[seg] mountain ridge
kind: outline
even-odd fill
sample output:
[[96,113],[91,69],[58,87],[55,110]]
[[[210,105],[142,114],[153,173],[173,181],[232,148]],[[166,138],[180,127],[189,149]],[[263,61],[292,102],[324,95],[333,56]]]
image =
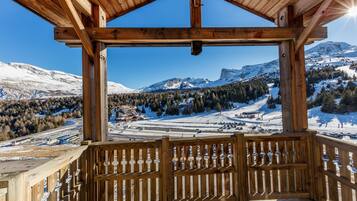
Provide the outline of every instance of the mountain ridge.
[[[6,63],[0,62],[0,99],[22,99],[43,98],[65,96],[77,96],[82,94],[82,80],[81,76],[68,73],[61,71],[51,70],[47,70],[40,67],[28,64],[11,62],[12,63]],[[119,83],[108,81],[108,93],[125,93],[131,92],[135,91]]]
[[[5,99],[21,99],[42,98],[62,96],[76,96],[81,95],[82,89],[81,85],[82,80],[80,76],[60,71],[52,70],[47,70],[40,67],[28,64],[12,62],[7,64],[0,61],[0,100]],[[112,82],[108,82],[108,94],[139,92],[149,92],[173,90],[181,90],[205,88],[220,86],[234,82],[247,80],[259,76],[270,76],[279,77],[279,61],[276,59],[271,61],[259,64],[251,65],[246,65],[238,69],[222,68],[220,76],[217,80],[211,80],[204,78],[173,78],[158,82],[138,90],[130,89],[119,83]],[[307,50],[306,51],[306,68],[318,68],[326,66],[345,66],[357,61],[357,46],[342,42],[336,42],[328,41],[319,44]]]
[[[315,67],[322,67],[330,65],[340,66],[349,65],[357,61],[357,46],[349,44],[345,42],[338,42],[328,41],[326,42],[320,43],[313,47],[305,51],[306,55],[306,67],[307,69]],[[279,63],[278,59],[276,59],[271,61],[259,64],[251,65],[246,65],[238,69],[222,68],[220,78],[214,81],[202,82],[200,84],[199,80],[208,80],[203,78],[189,78],[195,81],[195,83],[186,83],[186,86],[192,86],[191,88],[187,87],[183,89],[191,89],[205,88],[225,85],[234,82],[247,80],[255,77],[264,75],[278,77],[279,75]],[[154,84],[149,86],[142,89],[142,91],[147,92],[151,92],[165,90],[170,90],[164,86],[172,79],[168,79]],[[180,84],[188,78],[174,78],[179,82],[181,79],[181,83],[176,83],[176,86],[182,86]],[[171,87],[170,89],[175,90],[181,89],[183,88],[178,87],[178,88]]]

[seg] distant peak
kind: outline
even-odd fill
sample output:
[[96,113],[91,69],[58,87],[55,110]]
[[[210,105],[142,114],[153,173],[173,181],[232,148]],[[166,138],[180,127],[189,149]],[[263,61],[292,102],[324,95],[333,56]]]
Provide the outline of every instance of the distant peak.
[[306,51],[307,54],[316,53],[320,55],[332,55],[340,52],[345,51],[349,49],[353,46],[345,42],[340,42],[326,41],[328,42],[323,42],[313,47]]

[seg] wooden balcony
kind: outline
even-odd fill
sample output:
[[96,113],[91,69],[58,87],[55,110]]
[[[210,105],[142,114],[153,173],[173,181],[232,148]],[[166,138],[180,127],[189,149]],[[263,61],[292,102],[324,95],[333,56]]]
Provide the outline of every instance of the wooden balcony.
[[357,146],[310,132],[296,134],[282,135],[247,135],[239,134],[231,136],[210,138],[180,139],[174,139],[164,138],[158,141],[127,143],[117,142],[95,143],[80,146],[76,151],[71,151],[32,170],[16,175],[10,175],[0,181],[0,200],[10,201],[75,200],[88,201],[117,200],[247,200],[296,199],[327,200],[340,200],[345,201],[356,200],[356,188],[355,179],[357,158]]

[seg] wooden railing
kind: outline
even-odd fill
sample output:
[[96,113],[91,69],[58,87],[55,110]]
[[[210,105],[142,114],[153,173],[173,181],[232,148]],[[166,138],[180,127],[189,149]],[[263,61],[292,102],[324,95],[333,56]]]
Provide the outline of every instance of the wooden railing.
[[312,133],[294,134],[286,135],[246,135],[240,134],[232,136],[184,139],[173,139],[165,138],[156,141],[142,142],[115,142],[95,143],[80,147],[74,151],[69,152],[34,169],[9,178],[0,180],[0,201],[53,201],[57,200],[74,201],[132,201],[161,200],[165,201],[180,200],[237,200],[241,201],[294,198],[298,199],[303,198],[315,200],[333,200],[352,201],[357,200],[355,176],[357,172],[357,146],[344,142]]
[[202,138],[171,140],[167,138],[158,141],[129,143],[95,143],[90,145],[88,151],[90,161],[88,166],[93,168],[88,171],[88,192],[94,200],[180,200],[239,200],[262,199],[291,198],[310,198],[311,186],[309,167],[308,137],[304,134],[289,135],[249,136],[240,135],[214,138]]
[[316,194],[316,199],[321,200],[333,200],[348,201],[357,200],[357,196],[356,192],[357,188],[356,180],[357,166],[357,145],[323,136],[316,136],[315,140],[316,148],[315,156],[316,162],[315,166],[316,178],[316,182],[317,186],[315,190]]
[[26,172],[10,175],[6,177],[0,178],[0,191],[3,190],[6,194],[1,201],[47,201],[66,200],[70,201],[75,200],[84,200],[85,196],[81,190],[85,178],[81,177],[85,175],[80,171],[88,168],[84,166],[86,160],[85,151],[88,146],[82,146],[74,150],[69,151],[60,156]]

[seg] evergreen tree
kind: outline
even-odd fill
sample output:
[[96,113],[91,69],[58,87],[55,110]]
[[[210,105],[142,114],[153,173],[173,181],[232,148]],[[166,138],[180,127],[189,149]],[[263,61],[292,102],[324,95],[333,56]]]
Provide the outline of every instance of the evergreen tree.
[[332,113],[336,111],[336,106],[337,108],[333,95],[330,93],[326,93],[323,99],[321,110],[323,112],[328,113]]
[[220,103],[218,102],[217,101],[215,108],[216,111],[221,112],[222,111],[222,107]]
[[273,97],[271,96],[269,96],[267,100],[267,107],[270,109],[275,109],[276,107],[275,101]]

